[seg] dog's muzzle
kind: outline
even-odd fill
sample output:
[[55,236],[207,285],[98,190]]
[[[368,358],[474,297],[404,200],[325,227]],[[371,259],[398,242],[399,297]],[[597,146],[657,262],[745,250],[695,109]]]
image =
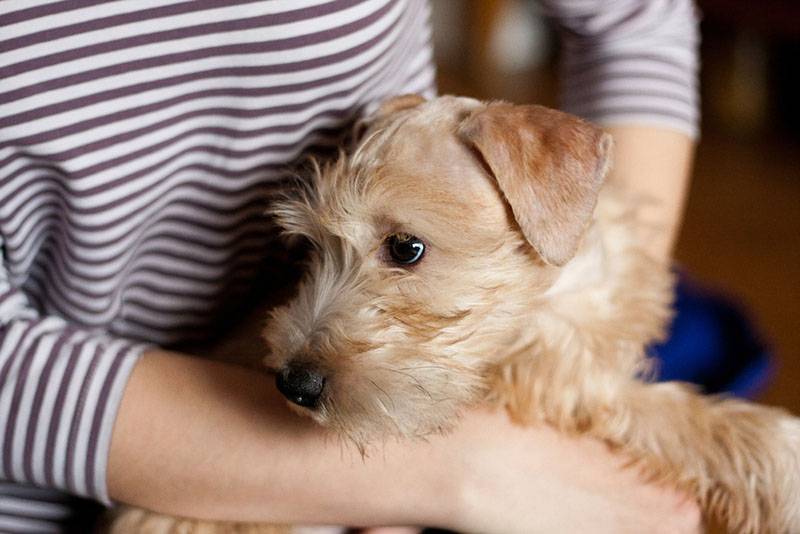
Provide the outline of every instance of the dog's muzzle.
[[321,373],[311,368],[297,365],[290,365],[280,371],[276,377],[276,385],[279,391],[290,401],[300,406],[308,408],[314,408],[318,403],[323,391],[325,383],[325,378]]

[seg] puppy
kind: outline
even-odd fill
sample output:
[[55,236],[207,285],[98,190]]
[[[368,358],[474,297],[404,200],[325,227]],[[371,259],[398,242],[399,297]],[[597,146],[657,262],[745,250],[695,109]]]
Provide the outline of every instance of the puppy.
[[733,399],[703,397],[682,383],[649,383],[645,347],[662,336],[670,314],[672,280],[667,266],[648,257],[643,246],[648,230],[636,217],[637,200],[614,183],[603,184],[611,159],[612,139],[599,129],[572,116],[546,108],[442,96],[430,102],[414,95],[388,100],[369,120],[362,141],[352,155],[325,167],[295,195],[276,202],[271,211],[286,233],[307,239],[312,248],[307,272],[294,298],[272,311],[263,334],[270,351],[264,362],[276,375],[276,385],[296,410],[343,436],[361,449],[387,436],[420,437],[451,428],[463,408],[486,402],[505,407],[521,424],[550,424],[565,432],[586,434],[604,440],[635,460],[653,479],[675,484],[695,494],[706,515],[736,533],[800,532],[800,422],[784,412]]

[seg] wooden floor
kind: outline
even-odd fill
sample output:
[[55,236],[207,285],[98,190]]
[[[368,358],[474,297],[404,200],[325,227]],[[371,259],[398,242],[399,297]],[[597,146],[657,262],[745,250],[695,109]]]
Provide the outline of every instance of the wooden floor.
[[[697,279],[709,286],[722,291],[745,306],[773,348],[779,371],[762,396],[765,402],[784,406],[800,414],[800,247],[800,135],[792,142],[788,136],[769,135],[743,139],[726,134],[712,125],[704,128],[697,155],[696,166],[682,231],[676,253],[677,261]],[[555,84],[551,70],[515,76],[485,75],[480,83],[472,82],[468,73],[439,64],[439,87],[441,92],[553,105]]]

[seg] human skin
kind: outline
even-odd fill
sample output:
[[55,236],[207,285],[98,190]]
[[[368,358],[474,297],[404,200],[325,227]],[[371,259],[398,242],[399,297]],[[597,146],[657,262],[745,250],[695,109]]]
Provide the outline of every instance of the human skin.
[[615,142],[613,161],[608,180],[626,184],[626,187],[644,199],[640,215],[645,222],[653,226],[653,237],[647,244],[649,252],[656,258],[669,261],[679,232],[694,156],[695,142],[685,134],[676,131],[636,125],[619,125],[604,128],[611,134]]
[[[365,459],[307,420],[289,411],[268,376],[226,365],[155,349],[142,356],[128,383],[114,427],[108,469],[108,486],[112,499],[161,512],[205,519],[257,521],[298,524],[391,525],[428,525],[469,532],[697,532],[700,524],[698,506],[676,490],[647,484],[619,457],[602,444],[587,438],[560,435],[548,427],[523,428],[512,423],[505,413],[474,410],[466,414],[452,433],[422,441],[391,441],[375,447]],[[608,127],[615,139],[615,164],[609,178],[628,184],[632,189],[658,201],[644,208],[647,220],[660,230],[649,243],[651,253],[667,260],[677,233],[694,145],[685,134],[633,125]]]

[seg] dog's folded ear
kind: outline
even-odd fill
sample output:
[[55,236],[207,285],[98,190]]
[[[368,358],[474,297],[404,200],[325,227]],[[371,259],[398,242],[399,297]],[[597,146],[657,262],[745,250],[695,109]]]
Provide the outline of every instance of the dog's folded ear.
[[563,265],[574,256],[586,227],[592,216],[598,193],[610,165],[612,138],[599,128],[571,115],[539,106],[520,106],[497,102],[489,104],[467,116],[458,128],[460,137],[475,149],[503,193],[524,236],[546,262],[553,265]]

